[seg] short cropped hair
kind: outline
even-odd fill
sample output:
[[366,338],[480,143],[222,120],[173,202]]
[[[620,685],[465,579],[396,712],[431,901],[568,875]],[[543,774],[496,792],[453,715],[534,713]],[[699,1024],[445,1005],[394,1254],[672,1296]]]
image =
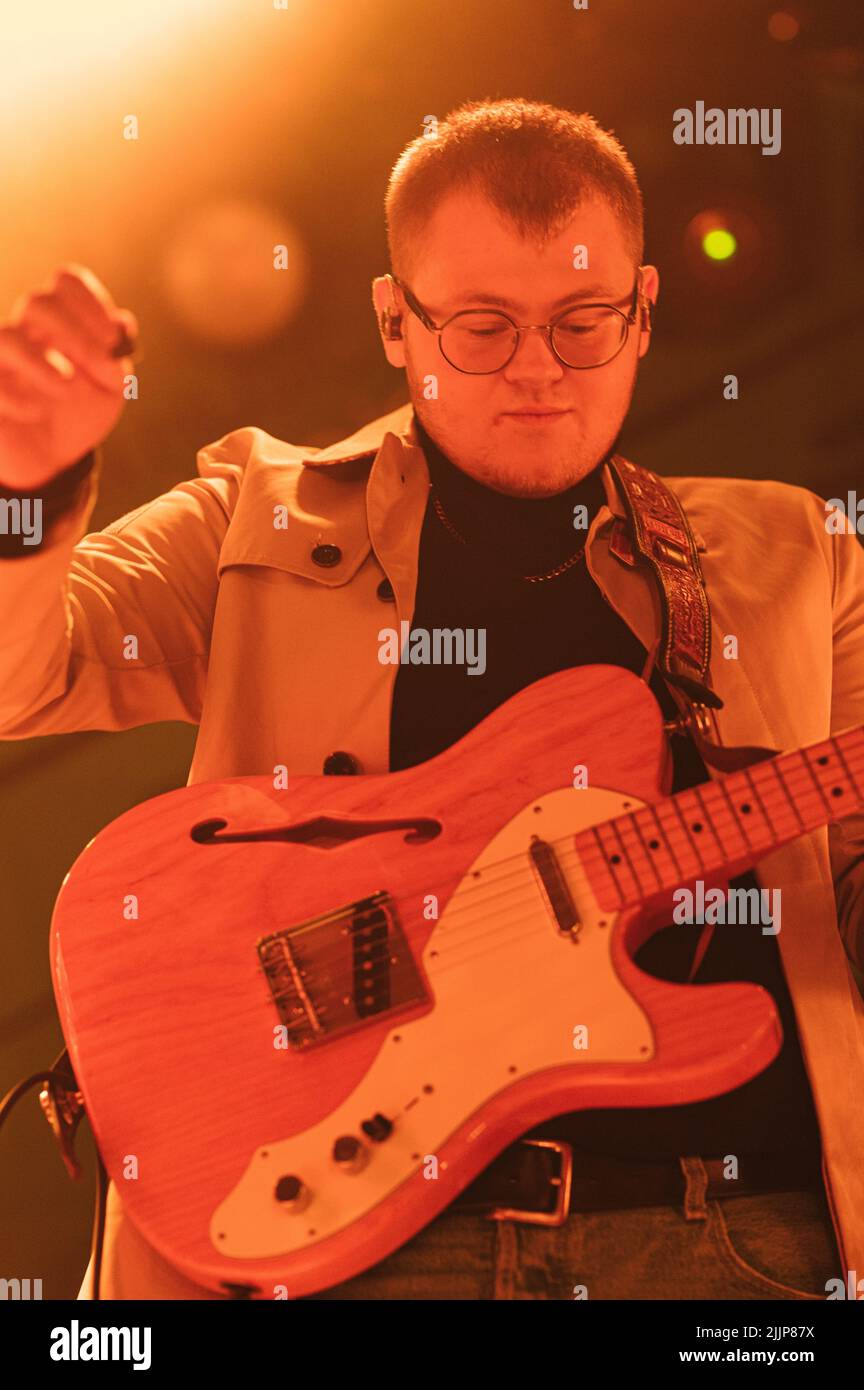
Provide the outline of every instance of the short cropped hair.
[[521,98],[492,101],[475,101],[461,104],[438,123],[434,136],[420,135],[406,146],[392,169],[384,203],[392,273],[408,280],[422,248],[425,229],[437,204],[453,190],[479,191],[524,237],[543,241],[559,232],[586,198],[602,197],[619,219],[635,265],[641,264],[644,248],[644,207],[634,168],[620,142],[590,116]]

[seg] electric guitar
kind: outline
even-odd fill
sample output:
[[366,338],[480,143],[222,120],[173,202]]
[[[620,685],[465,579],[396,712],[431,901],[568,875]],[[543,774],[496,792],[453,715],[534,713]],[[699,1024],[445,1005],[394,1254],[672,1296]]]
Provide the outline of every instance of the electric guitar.
[[631,957],[652,932],[671,922],[674,890],[699,882],[719,887],[779,846],[864,805],[864,727],[670,797],[662,715],[646,683],[619,667],[591,666],[558,673],[521,691],[448,750],[424,764],[395,773],[350,777],[296,776],[280,791],[266,775],[203,783],[154,797],[112,822],[81,853],[60,890],[51,929],[52,972],[62,1027],[100,1152],[131,1220],[164,1258],[198,1284],[218,1292],[243,1283],[261,1298],[318,1292],[382,1260],[441,1212],[504,1148],[545,1119],[582,1108],[663,1106],[706,1099],[744,1084],[777,1056],[782,1034],[772,998],[757,984],[673,985],[639,971]]

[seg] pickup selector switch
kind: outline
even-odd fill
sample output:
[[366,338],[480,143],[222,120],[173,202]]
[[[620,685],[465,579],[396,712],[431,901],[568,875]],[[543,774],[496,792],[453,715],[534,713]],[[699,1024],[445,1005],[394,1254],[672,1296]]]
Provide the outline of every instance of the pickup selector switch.
[[362,1122],[361,1128],[368,1138],[376,1142],[381,1142],[387,1139],[393,1131],[393,1123],[378,1111],[371,1119]]

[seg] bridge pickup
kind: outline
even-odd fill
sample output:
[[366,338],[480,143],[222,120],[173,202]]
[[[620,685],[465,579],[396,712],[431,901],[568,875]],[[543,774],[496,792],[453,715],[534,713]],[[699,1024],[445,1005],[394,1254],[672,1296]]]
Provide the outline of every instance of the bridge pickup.
[[291,1049],[305,1050],[357,1028],[428,1001],[428,994],[388,893],[380,891],[361,900],[264,937],[257,944],[257,953]]

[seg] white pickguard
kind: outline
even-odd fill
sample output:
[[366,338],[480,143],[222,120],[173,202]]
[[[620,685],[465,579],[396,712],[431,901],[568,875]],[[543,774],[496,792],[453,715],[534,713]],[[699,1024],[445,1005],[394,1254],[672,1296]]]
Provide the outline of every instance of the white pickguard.
[[[209,1235],[219,1252],[238,1258],[264,1258],[311,1246],[360,1219],[405,1181],[423,1172],[426,1156],[434,1156],[463,1121],[506,1086],[548,1067],[613,1061],[648,1061],[655,1053],[648,1017],[620,982],[609,961],[614,914],[602,912],[584,885],[581,867],[572,850],[560,861],[582,923],[577,943],[558,930],[527,854],[533,835],[560,844],[567,835],[643,804],[604,789],[566,788],[533,800],[489,841],[451,899],[427,943],[423,959],[436,1007],[407,1025],[396,1020],[374,1062],[353,1093],[321,1123],[287,1140],[269,1142],[253,1154],[241,1180],[214,1212]],[[365,1168],[353,1176],[340,1171],[330,1158],[334,1140],[342,1134],[360,1136],[372,1152]],[[313,1196],[304,1211],[290,1214],[274,1197],[276,1182],[285,1174],[299,1175]],[[391,1136],[379,1144],[366,1141],[359,1124],[379,1112],[395,1123]],[[574,1047],[574,1028],[587,1027],[587,1047]],[[469,1138],[476,1138],[485,1127],[481,1121]]]

